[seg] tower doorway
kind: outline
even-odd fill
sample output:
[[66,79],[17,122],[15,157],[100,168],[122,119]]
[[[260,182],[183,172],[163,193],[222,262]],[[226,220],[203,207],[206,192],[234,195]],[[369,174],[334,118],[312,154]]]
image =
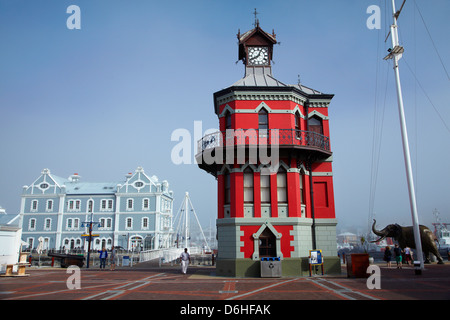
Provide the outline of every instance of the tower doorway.
[[259,239],[259,255],[261,258],[264,257],[276,257],[276,238],[275,236],[269,228],[267,228],[260,234]]

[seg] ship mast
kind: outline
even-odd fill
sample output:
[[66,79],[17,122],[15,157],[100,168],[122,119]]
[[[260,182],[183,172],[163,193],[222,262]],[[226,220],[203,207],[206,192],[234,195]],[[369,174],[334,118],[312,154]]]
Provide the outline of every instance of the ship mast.
[[403,149],[404,157],[408,186],[409,196],[415,243],[418,258],[420,262],[420,268],[424,270],[424,261],[423,257],[418,218],[415,191],[411,163],[407,131],[403,103],[398,62],[402,56],[404,49],[403,47],[399,45],[397,20],[406,0],[404,0],[399,11],[395,11],[395,0],[392,0],[393,18],[393,23],[390,28],[390,32],[392,41],[392,48],[387,51],[391,52],[383,59],[393,59],[393,67],[395,75],[398,103],[398,108],[400,121]]

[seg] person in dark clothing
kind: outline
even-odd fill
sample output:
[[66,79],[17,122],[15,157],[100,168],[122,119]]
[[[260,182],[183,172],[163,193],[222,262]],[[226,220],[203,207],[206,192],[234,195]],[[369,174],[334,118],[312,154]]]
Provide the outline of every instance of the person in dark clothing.
[[394,251],[397,267],[401,269],[402,267],[402,249],[397,245],[399,244],[395,244]]
[[387,262],[387,267],[391,267],[391,263],[392,253],[389,246],[386,246],[384,253],[384,255],[383,260]]

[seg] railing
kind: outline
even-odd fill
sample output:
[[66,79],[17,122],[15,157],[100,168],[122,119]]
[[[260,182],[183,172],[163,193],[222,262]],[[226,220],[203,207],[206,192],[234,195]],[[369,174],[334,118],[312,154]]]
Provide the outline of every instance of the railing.
[[[162,258],[164,262],[168,263],[169,262],[173,261],[180,257],[181,254],[184,250],[184,248],[169,248],[167,249],[149,250],[140,252],[139,255],[139,262],[143,262],[156,259],[158,258]],[[192,247],[188,249],[189,254],[197,254],[201,253],[201,249],[196,247]]]
[[206,135],[198,141],[198,153],[200,153],[207,149],[219,147],[234,146],[256,146],[260,145],[299,146],[310,147],[320,149],[329,152],[330,148],[329,138],[321,134],[312,131],[308,131],[291,129],[237,129],[238,130],[229,129],[223,132],[218,131],[214,133]]

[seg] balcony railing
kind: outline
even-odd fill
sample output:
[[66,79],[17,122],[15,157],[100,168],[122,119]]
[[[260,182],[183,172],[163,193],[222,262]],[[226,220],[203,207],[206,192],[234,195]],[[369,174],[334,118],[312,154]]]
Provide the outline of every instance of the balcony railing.
[[207,149],[220,147],[235,146],[257,146],[264,145],[293,146],[297,146],[318,149],[323,151],[330,152],[330,147],[329,138],[321,134],[315,132],[309,131],[290,129],[239,129],[235,130],[229,129],[229,130],[220,132],[220,131],[207,135],[198,141],[198,153],[200,153]]

